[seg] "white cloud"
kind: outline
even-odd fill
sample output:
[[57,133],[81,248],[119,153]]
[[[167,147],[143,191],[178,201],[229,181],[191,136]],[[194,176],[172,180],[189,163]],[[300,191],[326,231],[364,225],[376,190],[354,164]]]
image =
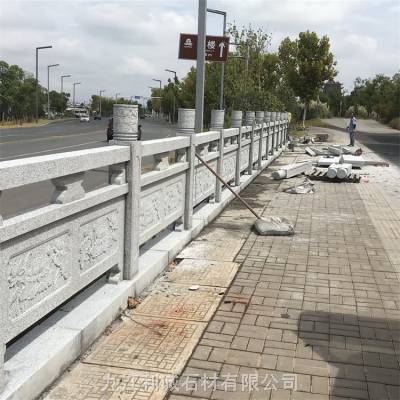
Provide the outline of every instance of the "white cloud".
[[[60,68],[51,75],[51,86],[58,89],[60,74],[71,74],[72,78],[66,82],[67,90],[72,81],[83,81],[77,92],[78,100],[86,98],[100,89],[106,89],[108,95],[113,96],[117,91],[127,96],[148,94],[154,77],[165,81],[171,76],[164,68],[175,69],[182,78],[194,62],[177,59],[179,32],[195,33],[197,29],[197,0],[68,1],[64,0],[19,2],[12,0],[0,0],[0,58],[20,65],[26,70],[35,72],[35,46],[53,44],[53,49],[40,52],[40,81],[46,82],[46,64],[61,63]],[[368,77],[378,73],[392,74],[398,70],[400,62],[398,47],[399,36],[398,23],[400,11],[399,3],[395,1],[324,0],[208,0],[208,7],[228,11],[228,22],[236,21],[238,26],[251,24],[255,27],[263,26],[266,32],[272,33],[271,50],[275,52],[284,36],[296,37],[299,32],[307,29],[316,31],[320,35],[327,34],[331,41],[332,50],[337,58],[340,72],[338,78],[349,88],[356,76]],[[220,35],[222,22],[221,16],[209,14],[207,32]]]

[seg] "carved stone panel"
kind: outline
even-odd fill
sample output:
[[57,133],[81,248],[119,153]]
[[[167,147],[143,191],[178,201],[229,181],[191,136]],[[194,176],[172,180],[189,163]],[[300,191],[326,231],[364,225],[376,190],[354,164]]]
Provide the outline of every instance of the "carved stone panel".
[[224,156],[223,163],[223,176],[226,181],[230,181],[231,180],[235,177],[236,165],[236,151]]
[[[194,178],[195,183],[194,198],[194,203],[195,205],[199,203],[206,198],[211,195],[215,192],[215,188],[216,178],[206,167],[202,165],[198,165],[195,169]],[[208,163],[212,169],[217,170],[217,164],[216,160]]]
[[253,162],[256,162],[258,160],[259,148],[259,140],[258,140],[254,142],[253,151]]
[[183,215],[185,195],[185,175],[183,174],[150,185],[142,191],[140,202],[140,215],[139,226],[141,238],[140,243],[145,242],[148,238],[157,233]]
[[68,261],[71,254],[71,236],[70,232],[63,232],[63,234],[35,244],[24,250],[10,257],[6,266],[8,285],[8,317],[10,321],[14,321],[30,311],[34,306],[41,302],[68,283],[71,278],[70,271],[68,267]]
[[118,246],[118,210],[113,210],[113,211],[87,222],[80,227],[79,238],[80,247],[79,252],[79,266],[81,274],[95,266],[114,253]]
[[242,170],[248,167],[249,161],[249,157],[250,147],[248,146],[241,148],[241,154],[240,158],[241,162],[241,170]]

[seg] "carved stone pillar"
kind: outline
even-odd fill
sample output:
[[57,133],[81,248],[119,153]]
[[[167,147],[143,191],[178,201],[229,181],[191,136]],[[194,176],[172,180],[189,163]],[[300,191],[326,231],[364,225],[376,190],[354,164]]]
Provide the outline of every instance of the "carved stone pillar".
[[184,229],[191,229],[193,224],[193,206],[194,184],[194,169],[196,145],[195,140],[195,109],[189,109],[179,108],[178,113],[178,126],[177,135],[189,136],[190,140],[190,144],[187,150],[187,155],[186,157],[189,167],[186,172],[186,191],[185,195],[184,218]]
[[255,114],[255,118],[256,124],[261,125],[263,124],[264,120],[264,111],[256,111]]
[[82,185],[84,177],[85,172],[81,172],[79,173],[73,174],[61,177],[55,178],[51,180],[55,188],[55,189],[52,195],[51,203],[56,204],[63,204],[78,200],[85,196],[85,191]]
[[195,134],[194,128],[195,124],[195,109],[191,109],[179,108],[178,111],[178,127],[177,134],[181,135],[184,134]]
[[242,125],[243,113],[242,111],[238,111],[234,110],[236,111],[232,111],[231,118],[231,124],[232,128],[240,128]]
[[113,107],[113,138],[115,144],[128,144],[131,142],[138,140],[138,105],[114,104]]
[[211,119],[210,126],[210,130],[219,130],[224,128],[224,116],[225,110],[212,110],[211,113]]
[[253,111],[246,111],[245,116],[245,125],[248,126],[252,125],[255,119],[255,112]]

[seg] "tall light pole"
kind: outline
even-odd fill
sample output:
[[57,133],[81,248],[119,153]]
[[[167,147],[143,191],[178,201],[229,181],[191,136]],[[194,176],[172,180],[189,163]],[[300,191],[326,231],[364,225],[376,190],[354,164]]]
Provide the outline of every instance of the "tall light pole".
[[116,93],[115,96],[115,100],[117,101],[118,96],[122,93]]
[[57,67],[61,64],[52,64],[47,66],[47,115],[49,120],[50,118],[50,104],[49,87],[49,78],[50,68]]
[[63,88],[63,79],[66,78],[71,77],[71,75],[62,75],[61,78],[61,95],[62,101],[61,108],[62,116],[64,112],[64,106],[63,102],[64,98],[63,93],[64,95]]
[[99,93],[99,114],[101,120],[102,114],[101,101],[102,97],[102,93],[106,91],[103,89],[104,90],[100,90]]
[[[224,67],[225,63],[221,63],[221,72],[220,93],[220,109],[222,110],[224,107]],[[218,10],[212,9],[207,9],[207,12],[222,15],[223,17],[223,36],[225,36],[226,32],[226,16],[227,16],[226,12]]]
[[38,121],[38,92],[39,88],[38,77],[38,54],[39,50],[44,49],[48,49],[53,47],[51,46],[43,46],[39,47],[36,47],[36,80],[35,107],[35,114],[36,124]]
[[77,82],[73,83],[73,112],[75,118],[75,89],[76,85],[82,84],[80,83],[82,82]]
[[206,22],[207,0],[199,0],[198,15],[198,39],[197,46],[196,77],[196,85],[195,116],[195,133],[201,133],[203,129],[204,103],[204,89],[205,67],[205,53],[206,31]]
[[[175,108],[176,110],[175,103],[175,90],[173,89],[173,120],[172,122],[175,122]],[[177,80],[177,75],[176,71],[168,69],[165,69],[165,71],[169,72],[174,74],[174,86]]]
[[162,90],[162,81],[158,79],[153,78],[152,80],[158,82],[159,82],[160,96],[160,116],[162,116],[161,98],[162,98],[161,92]]

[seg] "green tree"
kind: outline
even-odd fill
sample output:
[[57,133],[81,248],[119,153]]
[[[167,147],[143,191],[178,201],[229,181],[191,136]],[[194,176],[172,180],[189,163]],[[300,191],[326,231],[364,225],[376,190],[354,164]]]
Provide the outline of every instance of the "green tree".
[[311,100],[316,100],[319,92],[326,81],[334,78],[337,74],[335,67],[336,63],[333,55],[330,51],[330,45],[328,36],[324,36],[320,39],[315,32],[300,32],[298,39],[292,41],[288,36],[283,40],[279,48],[279,57],[281,64],[282,73],[289,86],[293,91],[295,95],[299,97],[304,104],[303,119],[303,127],[306,116],[308,106]]

